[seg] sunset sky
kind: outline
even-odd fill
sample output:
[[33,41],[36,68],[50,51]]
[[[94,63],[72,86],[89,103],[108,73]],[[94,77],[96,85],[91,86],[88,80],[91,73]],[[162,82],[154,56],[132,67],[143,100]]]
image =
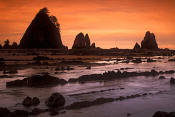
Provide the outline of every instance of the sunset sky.
[[175,49],[175,0],[0,0],[0,43],[4,43],[4,40],[8,39],[12,42],[13,41],[19,42],[23,35],[26,29],[36,14],[41,8],[46,7],[49,9],[51,15],[55,15],[57,17],[61,27],[61,34],[62,40],[64,44],[71,48],[75,37],[79,32],[88,33],[92,42],[95,42],[97,47],[108,48],[118,47],[121,48],[133,48],[136,41],[140,43],[144,36],[146,31],[149,30],[155,33],[156,37],[158,43],[160,48],[168,48]]

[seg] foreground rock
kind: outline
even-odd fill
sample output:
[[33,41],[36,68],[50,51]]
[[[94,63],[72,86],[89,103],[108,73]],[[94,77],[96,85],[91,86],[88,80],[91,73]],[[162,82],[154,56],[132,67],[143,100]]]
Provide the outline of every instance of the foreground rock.
[[25,106],[31,106],[32,104],[32,98],[31,97],[27,97],[23,100],[22,104]]
[[1,108],[0,106],[0,117],[28,117],[29,116],[29,112],[22,110],[16,110],[12,112],[11,112],[6,108]]
[[47,74],[43,74],[45,75],[35,75],[28,78],[24,78],[23,80],[18,80],[7,82],[6,85],[8,87],[41,87],[52,86],[59,85],[63,85],[67,83],[67,81],[63,79],[60,79],[56,77],[51,76]]
[[55,16],[49,16],[47,8],[44,8],[40,10],[32,21],[31,23],[24,34],[24,35],[21,40],[20,43],[19,47],[22,48],[53,48],[53,49],[57,48],[61,49],[65,48],[62,42],[60,34],[60,29],[59,25]]
[[63,107],[65,104],[65,99],[61,94],[57,93],[53,93],[46,101],[47,102],[45,102],[47,106],[52,108]]
[[152,117],[175,117],[175,112],[169,112],[171,113],[161,111],[157,111]]
[[32,99],[32,98],[27,96],[23,101],[22,104],[27,107],[32,106],[36,106],[40,104],[40,102],[39,98],[35,97]]
[[145,35],[144,39],[141,43],[141,49],[146,49],[157,50],[158,49],[158,45],[156,41],[154,33],[150,33],[148,30]]

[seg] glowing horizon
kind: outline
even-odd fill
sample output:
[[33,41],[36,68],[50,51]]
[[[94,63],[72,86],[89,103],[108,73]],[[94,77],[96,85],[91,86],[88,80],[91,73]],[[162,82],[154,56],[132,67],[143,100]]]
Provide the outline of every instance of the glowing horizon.
[[103,48],[111,48],[115,47],[124,48],[132,48],[136,42],[140,43],[144,37],[145,34],[148,30],[155,33],[156,37],[158,43],[160,48],[166,48],[175,49],[175,27],[175,18],[174,14],[175,10],[175,0],[141,0],[143,1],[137,0],[133,1],[129,0],[95,0],[91,1],[79,0],[71,0],[67,1],[61,0],[36,0],[32,2],[28,0],[23,1],[15,0],[5,0],[7,1],[0,0],[0,14],[1,12],[0,21],[0,43],[3,43],[4,40],[8,39],[12,42],[14,41],[19,42],[27,28],[36,14],[41,8],[46,7],[49,9],[51,15],[55,15],[58,19],[61,26],[61,35],[63,44],[71,48],[76,35],[80,32],[87,33],[89,34],[91,41],[96,43],[96,46]]

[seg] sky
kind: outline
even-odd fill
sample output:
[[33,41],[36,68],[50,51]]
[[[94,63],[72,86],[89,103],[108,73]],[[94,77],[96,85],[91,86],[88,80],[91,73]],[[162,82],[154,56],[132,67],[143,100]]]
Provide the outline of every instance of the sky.
[[155,35],[160,48],[166,48],[175,49],[175,0],[0,0],[0,43],[3,43],[7,38],[11,42],[15,41],[19,43],[24,33],[29,25],[36,14],[41,8],[46,7],[50,10],[50,15],[56,16],[60,24],[61,32],[61,37],[64,45],[68,46],[70,48],[72,47],[75,37],[79,32],[88,33],[91,40],[91,42],[95,42],[97,47],[106,48],[112,48],[116,47],[121,48],[133,48],[136,42],[140,43],[143,39],[146,31],[154,32]]

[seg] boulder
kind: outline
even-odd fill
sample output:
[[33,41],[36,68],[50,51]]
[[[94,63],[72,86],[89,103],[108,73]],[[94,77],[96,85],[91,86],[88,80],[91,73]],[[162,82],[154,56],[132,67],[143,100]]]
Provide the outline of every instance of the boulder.
[[149,49],[154,50],[158,49],[158,45],[156,41],[154,33],[150,33],[148,30],[145,35],[144,39],[141,43],[141,49]]
[[57,20],[55,16],[49,16],[47,8],[44,8],[40,10],[32,21],[31,23],[24,34],[20,42],[19,47],[22,48],[46,48],[59,49],[66,48],[62,43],[60,32],[59,23],[58,25]]
[[26,97],[23,101],[22,103],[23,105],[29,107],[30,105],[31,107],[33,103],[32,102],[32,98],[30,97]]
[[32,101],[32,105],[36,106],[40,104],[40,101],[38,97],[33,97]]
[[63,96],[59,93],[54,93],[45,101],[47,102],[45,102],[47,106],[52,108],[63,107],[65,104],[65,100],[64,96]]
[[136,42],[135,46],[134,46],[133,50],[140,50],[141,49],[140,45]]

